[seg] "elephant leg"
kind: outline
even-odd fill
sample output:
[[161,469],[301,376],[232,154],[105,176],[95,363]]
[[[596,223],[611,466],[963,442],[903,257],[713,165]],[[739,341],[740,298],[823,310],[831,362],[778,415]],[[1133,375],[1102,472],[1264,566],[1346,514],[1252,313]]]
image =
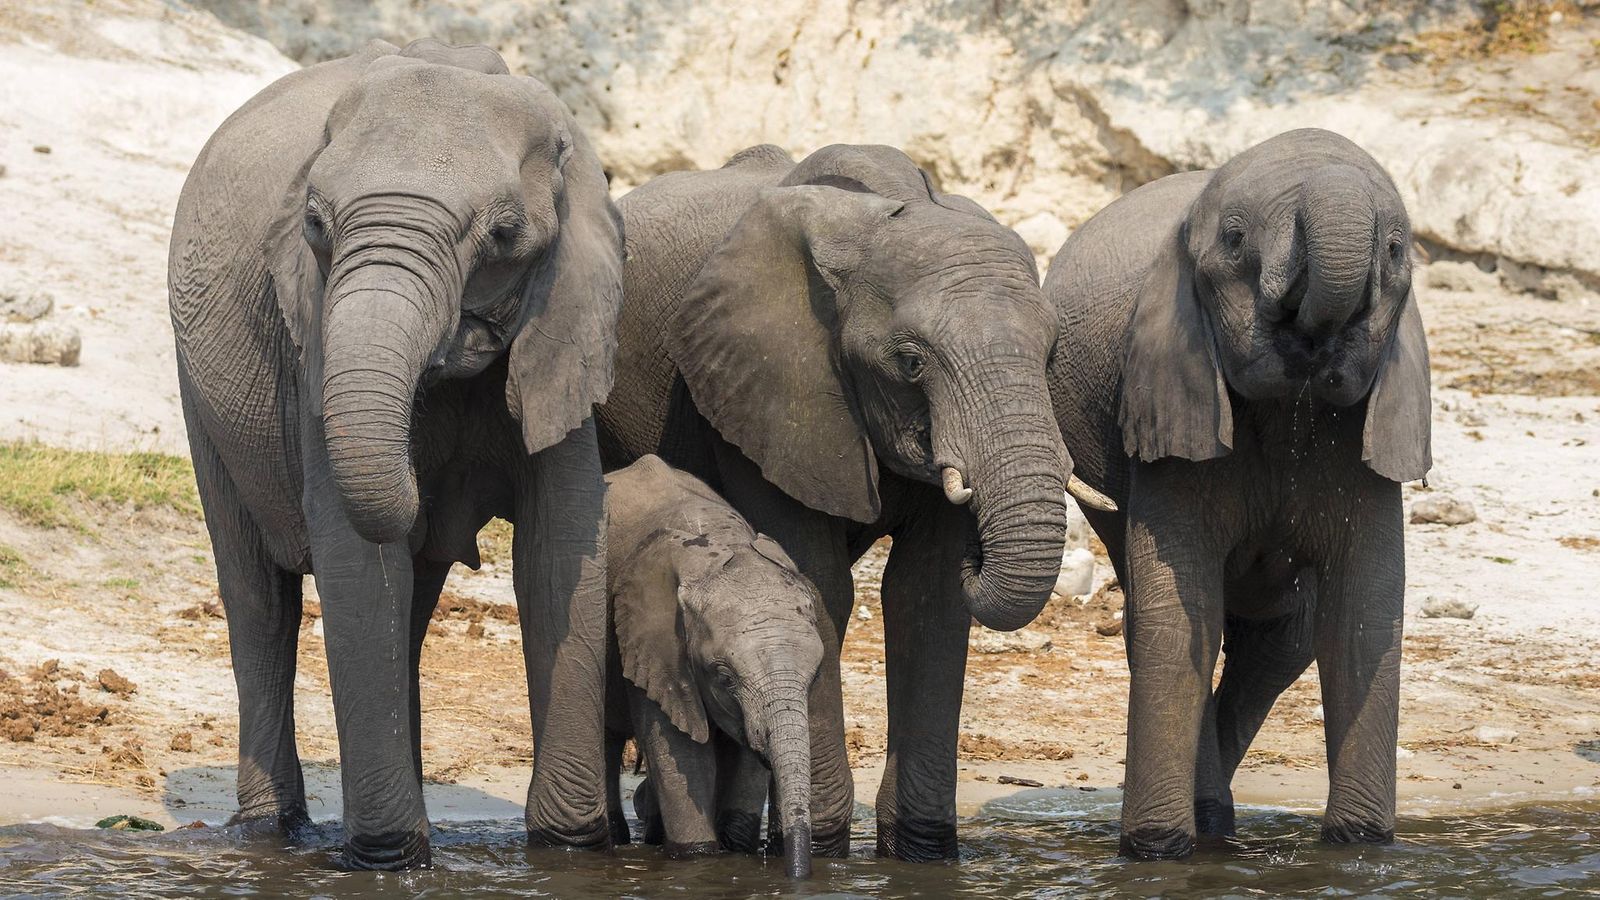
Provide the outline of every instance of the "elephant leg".
[[[1226,792],[1238,767],[1278,697],[1304,673],[1315,656],[1314,623],[1314,601],[1296,605],[1289,613],[1268,619],[1257,619],[1228,615],[1225,624],[1223,670],[1214,698],[1215,725],[1222,790]],[[1307,577],[1306,600],[1314,596],[1314,588]]]
[[801,505],[767,481],[757,467],[732,446],[718,438],[716,456],[724,497],[759,531],[775,539],[819,590],[829,615],[819,618],[818,627],[824,650],[817,678],[813,681],[808,698],[812,744],[812,841],[814,856],[847,857],[854,804],[853,780],[845,744],[839,645],[855,599],[845,530],[841,521]]
[[967,529],[959,511],[940,500],[896,533],[884,575],[882,590],[886,656],[888,735],[884,774],[877,797],[877,848],[879,855],[917,861],[954,858],[957,854],[955,798],[958,730],[971,614],[962,600],[958,566]]
[[631,835],[623,808],[621,797],[620,778],[623,753],[627,739],[623,734],[608,730],[605,735],[606,745],[605,771],[607,814],[607,819],[613,845],[626,845],[631,843]]
[[[1213,509],[1196,501],[1191,488],[1176,484],[1162,485],[1159,476],[1147,491],[1136,485],[1128,521],[1128,571],[1124,623],[1131,676],[1121,846],[1123,855],[1146,858],[1177,858],[1192,853],[1196,832],[1194,792],[1199,745],[1211,692],[1211,680],[1220,647],[1224,609],[1222,575],[1223,554],[1211,542],[1221,538]],[[1193,467],[1159,464],[1172,481],[1183,481]]]
[[452,563],[420,559],[414,560],[413,586],[410,629],[410,660],[412,684],[410,704],[413,744],[413,762],[419,784],[422,778],[420,672],[421,649]]
[[716,831],[723,847],[736,852],[753,853],[760,849],[762,812],[766,806],[772,775],[759,755],[728,737],[719,734],[713,737],[717,753],[717,795]]
[[270,821],[287,829],[308,821],[303,776],[295,742],[294,687],[298,634],[302,610],[302,575],[279,568],[270,560],[261,534],[241,500],[233,482],[186,401],[185,410],[198,488],[215,556],[219,592],[226,615],[233,669],[239,701],[240,726],[237,789],[239,809],[232,821]]
[[1329,795],[1321,834],[1325,841],[1386,843],[1393,839],[1396,789],[1396,749],[1405,579],[1402,507],[1397,483],[1384,481],[1353,508],[1341,551],[1335,554],[1319,584],[1316,629],[1316,657],[1322,688],[1329,773]]
[[1217,712],[1217,696],[1213,694],[1207,698],[1198,741],[1195,767],[1194,812],[1197,836],[1218,837],[1235,834],[1234,808],[1230,788],[1223,775],[1218,739]]
[[[663,711],[638,688],[630,684],[629,689],[635,736],[648,765],[651,796],[659,812],[659,818],[664,831],[664,847],[672,855],[693,855],[720,851],[716,825],[717,760],[713,741],[699,743],[674,725]],[[651,830],[646,823],[647,842]]]
[[603,848],[609,845],[604,778],[604,718],[607,611],[605,572],[606,529],[603,482],[592,417],[556,444],[536,454],[529,471],[519,481],[514,515],[513,574],[520,615],[535,752],[526,810],[526,825],[531,843],[582,848]]
[[[666,840],[660,807],[656,799],[655,788],[647,774],[635,789],[633,803],[636,817],[641,821],[641,842],[648,845],[659,846]],[[648,758],[641,746],[639,752]]]
[[340,749],[347,859],[358,868],[395,869],[428,864],[430,855],[429,829],[415,757],[411,715],[413,676],[410,642],[413,571],[411,554],[405,543],[371,544],[358,536],[346,517],[327,463],[320,420],[312,416],[302,431],[306,472],[305,503],[318,591],[321,596],[327,655]]

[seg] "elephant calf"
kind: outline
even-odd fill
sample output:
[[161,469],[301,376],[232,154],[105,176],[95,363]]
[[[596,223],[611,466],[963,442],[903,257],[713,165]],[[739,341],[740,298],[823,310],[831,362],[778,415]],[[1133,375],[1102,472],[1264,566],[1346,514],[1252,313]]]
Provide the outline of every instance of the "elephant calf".
[[789,873],[800,878],[810,873],[811,774],[808,694],[824,654],[818,619],[819,594],[774,540],[755,532],[737,512],[699,480],[649,455],[608,476],[611,560],[608,578],[613,620],[607,705],[609,818],[617,842],[628,841],[618,785],[622,741],[632,735],[648,762],[649,782],[636,801],[645,824],[645,839],[688,853],[720,848],[754,850],[769,780],[776,779],[775,808],[784,833]]
[[[1082,478],[1113,497],[1121,511],[1085,509],[1127,590],[1126,636],[1131,676],[1122,845],[1132,855],[1164,857],[1188,854],[1199,832],[1232,831],[1231,776],[1277,697],[1316,659],[1322,686],[1330,784],[1323,836],[1333,841],[1386,841],[1392,837],[1404,567],[1400,482],[1422,478],[1430,466],[1430,386],[1426,340],[1412,285],[1410,222],[1391,178],[1354,143],[1326,131],[1301,129],[1265,141],[1216,170],[1173,175],[1131,192],[1084,224],[1057,255],[1043,287],[1072,343],[1055,353],[1048,373],[1056,418]],[[1220,685],[1211,690],[1219,647],[1227,652]]]

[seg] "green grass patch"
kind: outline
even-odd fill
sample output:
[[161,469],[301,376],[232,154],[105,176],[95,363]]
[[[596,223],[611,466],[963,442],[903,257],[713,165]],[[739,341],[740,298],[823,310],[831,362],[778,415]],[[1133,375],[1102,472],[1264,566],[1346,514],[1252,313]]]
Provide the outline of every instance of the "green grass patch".
[[26,562],[18,552],[9,546],[0,544],[0,588],[13,588],[19,586],[28,569]]
[[137,509],[164,508],[198,516],[200,508],[192,466],[187,458],[155,453],[108,453],[60,449],[32,442],[0,442],[0,505],[30,525],[90,530],[74,508],[73,500],[109,506],[132,506]]

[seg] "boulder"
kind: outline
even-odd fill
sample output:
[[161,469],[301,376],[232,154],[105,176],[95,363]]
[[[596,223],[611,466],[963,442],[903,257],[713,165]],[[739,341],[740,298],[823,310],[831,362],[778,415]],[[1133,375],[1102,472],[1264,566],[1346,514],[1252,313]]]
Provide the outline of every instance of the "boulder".
[[18,292],[0,292],[0,322],[11,323],[24,323],[36,321],[49,314],[54,309],[54,297],[46,292],[33,292],[25,294]]
[[45,321],[24,324],[0,323],[0,362],[54,364],[70,367],[78,365],[81,351],[81,337],[77,328],[70,325]]
[[1445,494],[1436,493],[1424,497],[1413,504],[1409,522],[1413,524],[1441,524],[1454,526],[1474,522],[1477,518],[1474,507],[1470,502]]

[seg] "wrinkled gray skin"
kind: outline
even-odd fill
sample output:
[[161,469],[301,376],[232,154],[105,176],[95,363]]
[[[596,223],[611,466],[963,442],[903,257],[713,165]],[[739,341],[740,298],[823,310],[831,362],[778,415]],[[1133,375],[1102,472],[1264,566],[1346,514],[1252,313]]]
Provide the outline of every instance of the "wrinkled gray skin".
[[523,624],[536,754],[526,814],[530,839],[563,845],[604,846],[608,841],[603,795],[604,493],[590,408],[609,388],[620,283],[620,225],[597,160],[561,102],[535,80],[510,76],[492,50],[418,42],[402,52],[387,43],[285,76],[242,107],[214,135],[192,169],[176,211],[169,278],[181,395],[227,617],[240,705],[239,819],[291,825],[305,818],[304,788],[295,745],[292,693],[303,574],[314,573],[321,596],[342,770],[347,857],[356,866],[398,869],[429,859],[418,733],[417,661],[426,626],[451,563],[478,564],[474,535],[492,515],[514,522],[515,591]]
[[810,875],[811,770],[808,695],[824,654],[818,619],[819,595],[774,540],[760,534],[701,481],[648,455],[607,477],[610,566],[607,579],[613,619],[611,668],[608,684],[608,791],[614,840],[628,842],[617,781],[623,740],[634,736],[649,767],[648,798],[641,811],[647,842],[664,842],[676,853],[756,849],[767,785],[774,782],[790,875]]
[[[811,696],[815,852],[838,856],[847,852],[852,788],[845,754],[837,653],[855,599],[849,566],[880,536],[894,536],[883,587],[890,726],[885,774],[877,801],[879,852],[912,860],[956,855],[954,790],[957,729],[969,623],[1011,630],[1030,622],[1047,600],[1058,572],[1065,527],[1064,482],[1070,466],[1050,409],[1044,366],[1057,332],[1054,317],[1039,291],[1031,252],[1017,236],[967,199],[938,193],[910,159],[890,147],[834,145],[795,163],[780,148],[764,145],[742,152],[720,170],[671,174],[653,180],[620,200],[628,238],[616,389],[598,414],[602,456],[609,470],[652,452],[704,479],[762,532],[776,538],[822,594],[830,625],[821,676]],[[973,493],[964,507],[946,500],[940,472],[957,469]]]
[[[1086,511],[1127,590],[1126,636],[1132,677],[1121,842],[1127,855],[1174,858],[1191,852],[1197,834],[1233,831],[1232,775],[1277,696],[1316,659],[1322,686],[1331,784],[1322,836],[1329,841],[1387,841],[1392,839],[1404,559],[1400,482],[1423,477],[1431,463],[1428,358],[1421,320],[1412,292],[1409,221],[1390,177],[1363,150],[1329,131],[1301,130],[1267,140],[1214,171],[1169,176],[1119,199],[1079,229],[1056,256],[1044,287],[1074,345],[1051,361],[1050,383],[1058,420],[1084,480],[1116,499],[1121,512]],[[1210,690],[1220,645],[1227,652],[1221,683]]]

